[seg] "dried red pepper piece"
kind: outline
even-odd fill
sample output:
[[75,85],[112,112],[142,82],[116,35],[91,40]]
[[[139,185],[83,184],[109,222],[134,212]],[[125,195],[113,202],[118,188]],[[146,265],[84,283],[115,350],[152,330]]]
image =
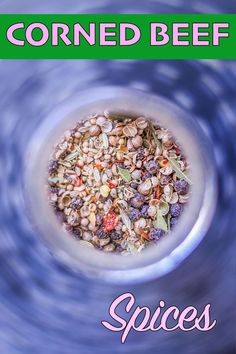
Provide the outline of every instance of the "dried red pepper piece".
[[161,186],[159,185],[157,185],[155,195],[156,199],[158,199],[159,200],[161,196]]
[[111,182],[113,181],[109,181],[109,186],[111,189],[116,187],[116,185]]
[[104,232],[106,233],[114,229],[117,225],[119,221],[119,218],[117,214],[113,211],[110,211],[104,216],[103,220]]

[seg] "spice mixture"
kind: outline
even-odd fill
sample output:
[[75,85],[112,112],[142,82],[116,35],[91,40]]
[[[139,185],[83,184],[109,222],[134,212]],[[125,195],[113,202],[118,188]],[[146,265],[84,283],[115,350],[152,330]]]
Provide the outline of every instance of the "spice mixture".
[[160,238],[165,237],[177,222],[189,197],[189,187],[191,182],[188,176],[189,166],[179,146],[169,131],[152,123],[142,116],[136,119],[125,117],[118,117],[105,112],[104,115],[95,115],[82,122],[78,123],[74,129],[66,131],[62,140],[56,147],[48,168],[49,199],[54,208],[59,221],[68,232],[83,244],[109,252],[116,252],[126,255],[140,252],[146,245],[158,242]]

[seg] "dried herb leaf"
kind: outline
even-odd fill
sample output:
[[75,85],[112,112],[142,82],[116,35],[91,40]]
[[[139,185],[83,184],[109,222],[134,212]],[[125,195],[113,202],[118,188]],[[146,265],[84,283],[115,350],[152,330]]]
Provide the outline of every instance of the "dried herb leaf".
[[136,254],[142,250],[138,251],[135,247],[135,246],[129,243],[128,242],[127,248],[126,246],[127,251],[134,255],[135,254]]
[[168,227],[166,222],[160,211],[158,211],[157,214],[156,218],[153,222],[153,226],[156,228],[159,228],[165,231],[166,232],[168,231]]
[[130,233],[131,231],[132,226],[131,221],[127,214],[124,212],[123,212],[120,214],[122,221],[127,228]]
[[106,149],[108,149],[109,145],[109,143],[108,139],[107,134],[103,133],[101,134],[103,145],[103,147]]
[[79,156],[80,152],[77,150],[73,152],[66,156],[65,161],[70,161],[74,159],[78,156]]
[[159,206],[160,214],[161,212],[162,216],[164,216],[168,214],[169,210],[169,205],[168,203],[164,201],[160,201]]
[[167,226],[169,232],[170,230],[170,220],[171,216],[169,213],[167,216]]
[[118,168],[118,172],[124,181],[128,183],[131,181],[131,175],[129,171],[125,169],[121,168]]
[[49,183],[61,183],[65,181],[66,180],[62,177],[49,177],[48,180]]
[[175,172],[177,177],[181,179],[183,179],[191,185],[192,183],[188,176],[182,171],[181,171],[180,167],[178,163],[175,159],[169,158],[168,159],[170,162],[172,167]]
[[99,172],[97,168],[93,168],[95,169],[93,170],[95,182],[98,183],[101,181],[101,177]]
[[162,147],[161,143],[156,134],[156,130],[155,129],[151,123],[149,123],[151,134],[156,145],[161,149]]

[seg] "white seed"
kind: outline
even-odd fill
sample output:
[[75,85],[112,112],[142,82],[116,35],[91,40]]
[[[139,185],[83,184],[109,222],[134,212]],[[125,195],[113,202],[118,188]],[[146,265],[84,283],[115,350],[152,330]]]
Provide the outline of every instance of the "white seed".
[[116,155],[117,160],[121,161],[121,159],[122,161],[124,157],[124,153],[120,151],[118,151]]
[[89,210],[92,212],[95,212],[97,209],[97,205],[95,203],[91,203],[89,206]]
[[67,189],[68,191],[72,191],[74,187],[72,186],[74,185],[69,184],[68,186],[67,184]]
[[178,202],[179,197],[177,193],[175,192],[174,192],[169,202],[170,204],[174,204]]
[[163,175],[167,176],[172,174],[173,172],[173,170],[171,166],[166,166],[168,167],[164,167],[160,169],[160,171]]
[[96,228],[97,227],[93,224],[91,222],[88,226],[88,228],[90,231],[94,231]]
[[115,230],[119,231],[122,230],[122,224],[120,221],[115,228]]
[[112,243],[111,243],[107,245],[102,249],[106,252],[110,252],[114,251],[115,247],[116,246]]
[[108,178],[107,174],[104,173],[102,176],[102,183],[105,184],[106,184],[107,180],[108,182]]
[[109,154],[105,154],[104,157],[105,160],[110,160],[111,159],[111,155]]
[[81,226],[85,226],[84,227],[88,226],[89,222],[90,221],[86,218],[82,218],[80,222]]
[[115,176],[119,175],[118,174],[117,168],[115,164],[113,164],[111,168],[112,174]]
[[138,186],[138,192],[141,194],[146,196],[149,195],[152,190],[152,184],[150,179],[147,179],[147,180]]
[[80,210],[80,214],[82,218],[87,217],[90,215],[90,211],[88,206],[83,206]]
[[125,166],[129,166],[133,163],[128,159],[127,158],[124,162],[124,163]]
[[152,218],[156,216],[157,212],[157,210],[155,206],[150,206],[148,210],[148,215]]
[[101,128],[97,125],[93,125],[89,128],[89,132],[90,136],[96,136],[100,134],[101,130]]
[[137,118],[135,122],[136,126],[140,129],[145,129],[148,125],[148,124],[145,118],[144,117],[141,117]]
[[116,198],[117,196],[117,190],[114,188],[112,188],[110,194],[112,198]]
[[138,135],[142,135],[143,134],[143,130],[142,129],[138,129]]
[[110,192],[110,189],[108,185],[102,185],[100,188],[100,192],[103,197],[106,198],[107,198]]
[[75,138],[79,139],[81,137],[81,133],[80,132],[76,132],[75,134]]
[[123,134],[127,137],[133,137],[137,135],[137,129],[134,125],[130,124],[126,125],[123,129]]
[[91,242],[83,241],[85,240],[81,240],[79,241],[78,241],[80,245],[91,248],[94,248],[93,244]]
[[129,151],[133,151],[134,149],[133,143],[132,142],[132,138],[128,138],[127,143],[127,147]]
[[132,143],[134,147],[134,148],[138,148],[142,146],[143,144],[143,140],[141,136],[139,135],[135,136],[132,140]]
[[112,171],[110,169],[106,169],[106,171],[105,172],[109,179],[113,178],[112,177]]
[[142,166],[142,162],[143,161],[139,160],[136,162],[136,167],[139,168],[143,167]]
[[136,170],[138,169],[134,170],[131,174],[132,179],[137,180],[139,180],[141,177],[141,170]]
[[157,187],[158,183],[159,185],[159,181],[157,177],[153,176],[152,178],[151,176],[151,181],[152,185],[154,188]]
[[68,195],[64,194],[61,199],[61,202],[65,208],[66,207],[69,206],[71,202],[71,197]]
[[96,124],[96,118],[91,118],[90,121],[91,124],[94,125]]
[[118,144],[118,138],[115,136],[111,136],[110,135],[109,140],[110,145],[115,146]]
[[135,222],[134,225],[134,231],[138,234],[140,234],[141,229],[144,229],[146,226],[146,220],[143,218],[141,218]]
[[163,190],[164,194],[167,195],[172,196],[173,192],[173,186],[168,184],[168,185],[165,186]]
[[106,124],[107,119],[105,117],[101,116],[99,116],[96,120],[96,124],[100,126],[102,126],[105,122]]
[[187,195],[179,195],[179,203],[183,204],[188,202],[189,196],[190,195],[185,194]]
[[92,237],[92,233],[87,231],[85,231],[82,236],[82,237],[84,241],[89,241],[87,242],[91,241]]
[[110,237],[106,237],[108,238],[100,239],[99,242],[101,247],[103,247],[109,244],[110,242]]
[[120,145],[124,145],[125,143],[125,139],[121,138],[121,140],[120,138],[118,142],[119,144]]
[[157,146],[155,152],[155,157],[159,157],[161,155],[162,151],[161,147]]
[[149,205],[152,206],[157,206],[159,204],[159,200],[157,199],[152,199],[151,201],[150,199]]
[[52,194],[50,198],[51,201],[55,202],[59,199],[58,198],[57,194]]

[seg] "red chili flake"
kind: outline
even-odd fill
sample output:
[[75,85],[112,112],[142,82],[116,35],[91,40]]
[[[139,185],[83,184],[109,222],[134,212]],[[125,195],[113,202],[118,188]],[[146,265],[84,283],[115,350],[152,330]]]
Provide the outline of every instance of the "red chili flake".
[[177,157],[178,156],[181,154],[181,150],[177,147],[175,149]]
[[76,187],[80,187],[82,184],[82,178],[76,178],[74,181],[74,183]]
[[157,185],[155,195],[156,199],[158,199],[159,200],[161,196],[161,189],[160,185]]
[[104,232],[106,233],[112,230],[117,226],[119,219],[117,214],[113,211],[109,211],[105,216],[103,219]]
[[110,189],[117,187],[116,186],[116,185],[111,182],[113,181],[109,181],[109,185]]

